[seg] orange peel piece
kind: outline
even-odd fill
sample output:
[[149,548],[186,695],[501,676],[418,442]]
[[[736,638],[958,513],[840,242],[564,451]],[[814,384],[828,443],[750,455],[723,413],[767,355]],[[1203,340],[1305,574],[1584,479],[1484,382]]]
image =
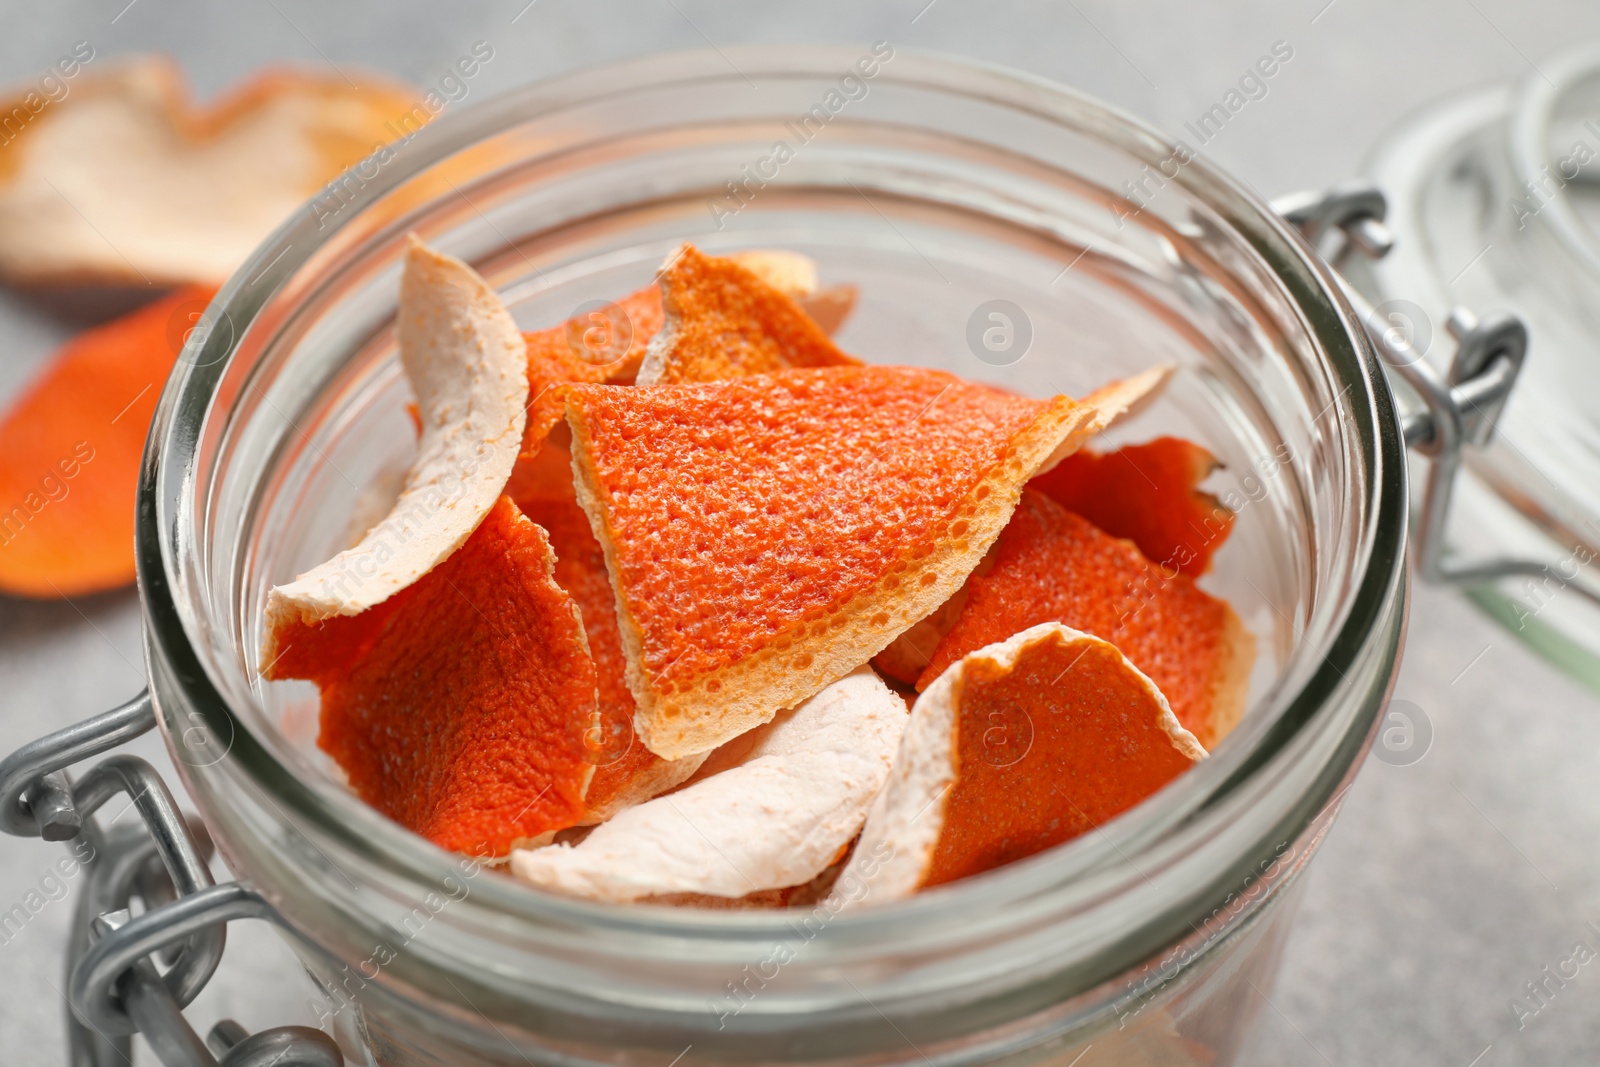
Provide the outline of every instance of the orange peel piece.
[[[665,319],[660,285],[653,283],[615,302],[592,308],[553,328],[524,334],[529,359],[530,403],[523,453],[524,459],[532,459],[563,413],[559,386],[573,382],[633,384],[650,342],[659,332]],[[817,266],[809,257],[782,250],[759,249],[735,253],[729,257],[765,283],[796,300],[818,298],[812,318],[838,325],[854,303],[854,287],[846,286],[817,292]],[[835,290],[849,289],[848,301]]]
[[429,573],[374,611],[321,630],[316,639],[335,643],[361,625],[360,645],[348,645],[344,663],[317,679],[323,697],[318,743],[344,770],[354,791],[381,812],[446,849],[488,857],[505,855],[516,843],[576,824],[585,810],[585,792],[594,769],[588,739],[595,727],[595,676],[577,606],[552,578],[553,556],[544,532],[502,496],[464,544]]
[[754,274],[768,285],[798,302],[818,291],[818,273],[815,261],[799,253],[780,249],[751,249],[731,253],[725,257]]
[[185,335],[213,295],[209,288],[185,288],[69,341],[0,421],[0,498],[7,510],[0,514],[0,592],[31,597],[64,597],[112,589],[131,583],[135,576],[134,541],[135,499],[139,468],[150,421]]
[[1159,689],[1112,644],[1055,622],[1025,629],[1006,640],[968,653],[937,679],[917,700],[887,783],[870,814],[844,880],[856,875],[870,888],[861,900],[876,902],[904,899],[921,889],[977,874],[1039,853],[1101,825],[1158,791],[1207,753],[1179,723]]
[[626,683],[626,663],[616,613],[616,602],[605,566],[604,554],[574,496],[567,450],[549,444],[541,455],[560,460],[561,481],[552,478],[523,485],[520,496],[507,488],[521,511],[546,531],[555,555],[554,579],[578,604],[597,678],[599,725],[587,740],[596,769],[587,791],[583,823],[604,822],[618,812],[678,786],[697,771],[702,760],[695,756],[668,762],[655,755],[636,739],[633,722],[637,704]]
[[835,682],[754,733],[734,763],[678,791],[622,811],[575,846],[557,845],[512,853],[512,874],[539,887],[591,899],[624,902],[646,897],[684,893],[730,898],[807,883],[835,862],[861,828],[886,776],[908,719],[902,702],[866,667]]
[[[931,661],[944,636],[954,624],[965,604],[964,588],[932,613],[904,632],[872,660],[875,666],[887,676],[906,685],[915,685]],[[1111,382],[1086,396],[1082,402],[1094,410],[1083,430],[1084,434],[1097,434],[1137,414],[1157,398],[1170,380],[1175,369],[1169,366],[1160,366],[1123,380]],[[1060,452],[1046,463],[1044,470],[1032,483],[1037,486],[1048,481],[1060,466],[1070,465],[1083,450],[1065,456]],[[984,573],[992,560],[992,554],[982,561],[974,573]],[[1076,447],[1076,440],[1067,447]]]
[[665,322],[650,344],[636,381],[641,385],[712,381],[785,369],[853,365],[858,362],[837,348],[824,330],[787,294],[732,258],[707,256],[687,243],[663,268],[660,275]]
[[523,448],[523,457],[532,459],[565,412],[559,387],[574,382],[629,382],[637,372],[649,339],[660,330],[662,315],[659,286],[652,284],[612,304],[604,305],[548,329],[523,334],[528,363],[529,401]]
[[1080,445],[1097,412],[1066,397],[1032,400],[924,369],[862,366],[780,372],[713,383],[626,388],[574,384],[566,392],[578,497],[603,548],[614,588],[640,739],[667,760],[704,752],[767,720],[863,663],[957,591],[1011,515],[1022,486],[1048,458]]
[[1208,571],[1212,557],[1230,535],[1235,515],[1215,497],[1197,488],[1219,465],[1215,457],[1200,445],[1175,437],[1164,437],[1103,454],[1084,448],[1032,482],[1032,486],[1111,535],[1132,540],[1146,557],[1195,578]]
[[[78,75],[67,97],[42,107],[0,151],[0,276],[12,283],[37,286],[221,284],[277,226],[334,178],[395,138],[414,132],[428,116],[417,91],[364,74],[359,90],[342,79],[289,71],[264,72],[207,109],[194,106],[177,66],[166,58],[145,56]],[[12,116],[22,104],[12,100],[0,112]]]
[[[467,539],[501,494],[518,455],[523,434],[528,384],[524,344],[510,315],[493,289],[464,262],[431,250],[413,236],[404,261],[398,318],[399,357],[417,398],[422,425],[417,457],[387,518],[369,530],[358,544],[269,593],[263,662],[272,663],[288,652],[287,635],[336,616],[357,616],[410,585],[450,555]],[[310,666],[290,664],[283,669],[304,672]]]
[[1226,735],[1243,714],[1255,649],[1254,639],[1227,602],[1201,591],[1187,575],[1170,574],[1144,557],[1132,542],[1114,538],[1037,491],[1026,490],[1009,526],[997,541],[993,568],[968,582],[968,601],[917,684],[925,692],[948,667],[970,652],[1040,623],[1057,622],[1111,642],[1160,687],[1180,722],[1209,750]]

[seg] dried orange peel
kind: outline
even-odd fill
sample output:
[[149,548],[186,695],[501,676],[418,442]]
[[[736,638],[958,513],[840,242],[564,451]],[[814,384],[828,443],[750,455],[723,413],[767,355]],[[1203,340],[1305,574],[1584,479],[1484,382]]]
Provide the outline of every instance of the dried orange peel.
[[1243,713],[1250,672],[1255,660],[1255,642],[1228,603],[1201,591],[1187,575],[1172,575],[1144,557],[1133,543],[1110,536],[1042,494],[1026,490],[1011,522],[996,544],[994,565],[986,574],[971,578],[966,604],[917,684],[927,691],[941,673],[970,652],[1037,624],[1054,621],[1110,641],[1161,688],[1180,722],[1210,749],[1234,727]]
[[1132,540],[1149,559],[1196,578],[1207,571],[1213,556],[1230,534],[1235,516],[1213,496],[1197,488],[1218,466],[1216,458],[1203,447],[1177,437],[1164,437],[1103,454],[1084,448],[1032,482],[1032,486],[1112,535]]
[[554,579],[578,604],[596,674],[599,716],[596,728],[586,740],[595,771],[586,796],[585,824],[603,822],[619,812],[676,786],[694,774],[702,761],[696,756],[668,762],[653,754],[636,738],[633,721],[637,704],[626,683],[626,666],[612,588],[605,567],[604,555],[574,497],[565,448],[544,450],[561,457],[566,477],[563,482],[552,479],[523,486],[513,498],[525,515],[546,531],[555,554]]
[[543,531],[502,497],[463,545],[435,568],[363,619],[378,622],[340,667],[318,679],[323,694],[319,745],[339,762],[355,792],[380,811],[446,849],[487,857],[503,856],[516,844],[576,824],[585,812],[585,795],[594,767],[589,740],[596,728],[595,677],[578,608],[552,577],[554,558]]
[[659,275],[665,319],[662,328],[652,339],[636,380],[640,386],[710,381],[793,368],[854,365],[858,362],[838,349],[825,331],[785,292],[733,258],[706,256],[692,245],[685,245],[663,268]]
[[[574,382],[633,384],[650,343],[663,327],[664,315],[661,286],[653,283],[615,302],[593,306],[556,327],[523,334],[528,351],[530,399],[523,458],[532,459],[563,414],[560,386]],[[788,251],[760,249],[734,253],[729,258],[769,286],[797,301],[816,299],[814,321],[831,323],[823,329],[832,332],[854,305],[854,287],[844,286],[818,292],[816,263],[808,257]]]
[[624,901],[685,892],[727,898],[805,884],[833,864],[859,831],[886,777],[907,721],[903,703],[867,668],[844,677],[761,729],[742,746],[738,761],[680,790],[622,811],[575,846],[557,845],[512,853],[512,874],[542,888],[597,900]]
[[0,592],[31,597],[64,597],[113,589],[134,581],[135,500],[139,466],[151,417],[187,331],[196,324],[213,291],[186,287],[122,318],[89,331],[68,342],[0,421],[0,540]]
[[566,392],[578,496],[604,549],[614,587],[640,739],[668,760],[708,750],[798,702],[865,661],[956,592],[1009,518],[1022,486],[1048,458],[1073,451],[1100,413],[1068,398],[1029,400],[936,371],[878,366],[785,371],[715,383],[631,388],[573,385]]
[[1159,689],[1109,642],[1055,623],[1032,627],[962,657],[917,699],[886,786],[873,807],[843,881],[855,874],[870,887],[862,901],[879,902],[903,899],[921,889],[979,873],[1041,852],[1101,825],[1150,796],[1207,754],[1194,737],[1179,724]]
[[[874,666],[887,676],[906,685],[914,685],[925,671],[944,636],[954,624],[965,604],[964,587],[941,606],[903,633],[873,659]],[[1159,396],[1171,378],[1175,368],[1162,366],[1108,384],[1087,395],[1082,402],[1094,411],[1082,430],[1085,435],[1098,434],[1143,410]],[[1038,486],[1051,480],[1055,470],[1071,465],[1082,450],[1065,453],[1077,447],[1081,437],[1071,441],[1046,463],[1044,472],[1036,476],[1031,484]],[[974,573],[983,573],[992,559],[992,554],[980,563]]]
[[0,151],[0,277],[15,284],[39,286],[165,286],[191,282],[217,285],[228,277],[263,239],[336,176],[398,137],[414,131],[429,114],[418,106],[418,92],[363,74],[359,90],[341,78],[285,70],[260,75],[208,108],[193,105],[176,65],[160,57],[141,57],[78,75],[68,96],[43,108]]
[[524,344],[512,318],[494,290],[465,263],[431,250],[413,237],[407,252],[402,276],[398,327],[400,360],[415,393],[423,426],[416,459],[389,516],[370,530],[360,543],[269,593],[263,662],[270,664],[289,652],[286,635],[337,616],[356,616],[381,603],[426,574],[464,542],[499,497],[519,453],[524,427],[528,383]]
[[615,303],[601,306],[548,329],[523,334],[528,363],[529,402],[523,452],[526,459],[535,456],[552,429],[562,419],[564,410],[559,387],[572,382],[627,382],[636,374],[649,340],[659,330],[662,318],[659,288],[653,284]]

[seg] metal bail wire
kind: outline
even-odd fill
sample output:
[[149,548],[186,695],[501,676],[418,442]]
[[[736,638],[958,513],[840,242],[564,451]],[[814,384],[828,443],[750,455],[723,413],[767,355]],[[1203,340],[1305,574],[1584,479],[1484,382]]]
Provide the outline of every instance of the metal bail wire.
[[[1422,406],[1400,414],[1407,446],[1430,461],[1413,529],[1411,550],[1419,574],[1426,582],[1473,587],[1516,575],[1560,579],[1547,562],[1506,557],[1464,561],[1448,553],[1446,536],[1451,500],[1467,446],[1487,446],[1528,353],[1528,335],[1524,323],[1514,315],[1499,311],[1481,319],[1465,308],[1453,308],[1446,326],[1458,345],[1443,372],[1414,349],[1405,331],[1386,328],[1371,305],[1337,270],[1341,257],[1355,251],[1370,258],[1381,258],[1393,247],[1393,238],[1384,223],[1387,204],[1381,191],[1372,184],[1357,182],[1281,198],[1273,206],[1336,266],[1335,277],[1388,371],[1402,382]],[[1561,582],[1598,602],[1600,595],[1583,585]],[[1328,249],[1330,239],[1343,239],[1343,247]]]
[[[272,905],[242,883],[213,884],[209,870],[210,840],[203,827],[188,824],[156,770],[142,759],[125,755],[106,758],[74,782],[66,768],[124,744],[156,726],[154,705],[147,690],[126,704],[27,744],[0,763],[0,829],[9,834],[67,842],[89,872],[78,900],[66,958],[69,1062],[73,1067],[111,1067],[132,1061],[131,1034],[141,1032],[165,1067],[339,1067],[345,1062],[332,1038],[318,1030],[292,1025],[249,1034],[233,1020],[220,1020],[203,1042],[181,1013],[213,975],[224,948],[227,922],[241,917],[280,921]],[[101,827],[95,812],[117,794],[127,794],[142,823]],[[135,899],[143,906],[142,914],[131,915]]]

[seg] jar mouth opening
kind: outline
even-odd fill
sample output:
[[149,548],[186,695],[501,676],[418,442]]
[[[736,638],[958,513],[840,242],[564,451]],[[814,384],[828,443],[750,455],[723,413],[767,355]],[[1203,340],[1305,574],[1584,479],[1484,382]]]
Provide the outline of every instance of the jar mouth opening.
[[[242,352],[265,353],[263,337],[293,329],[308,310],[339,298],[310,285],[318,270],[374,247],[393,248],[426,207],[395,200],[453,162],[484,168],[462,197],[493,188],[493,140],[528,120],[691,85],[730,82],[729,65],[762,79],[835,79],[858,59],[856,52],[830,48],[749,48],[657,56],[565,75],[430,123],[359,180],[335,212],[313,200],[269,239],[220,291],[208,318],[228,328],[203,331],[190,342],[163,394],[141,469],[137,547],[152,669],[170,675],[183,708],[162,708],[171,746],[173,715],[182,714],[226,741],[222,757],[188,758],[173,748],[191,789],[248,788],[286,809],[316,836],[405,879],[435,884],[455,861],[330,782],[309,780],[273,737],[260,735],[247,666],[255,652],[234,638],[254,632],[246,615],[259,606],[229,585],[243,582],[244,563],[226,559],[211,538],[243,503],[231,502],[217,472],[243,449],[236,412],[246,396],[272,389],[273,365],[244,366]],[[1349,691],[1402,587],[1405,532],[1404,457],[1387,386],[1353,314],[1323,265],[1265,203],[1196,156],[1166,180],[1227,228],[1241,257],[1235,282],[1241,298],[1279,299],[1292,309],[1305,386],[1327,402],[1325,430],[1349,468],[1340,473],[1350,527],[1306,564],[1319,583],[1307,613],[1288,624],[1299,640],[1236,733],[1174,786],[1099,831],[1022,862],[902,902],[841,916],[835,921],[889,940],[915,932],[929,920],[1016,907],[1022,917],[1070,883],[1085,901],[1121,883],[1109,870],[1132,855],[1176,858],[1194,846],[1185,833],[1220,818],[1250,787],[1291,773],[1306,776],[1296,808],[1302,827],[1326,804],[1358,758],[1380,695]],[[871,90],[948,94],[1104,142],[1158,170],[1179,145],[1133,119],[1061,86],[996,67],[902,51]],[[763,936],[790,921],[780,912],[709,912],[644,905],[610,906],[557,897],[505,880],[484,880],[479,900],[501,914],[538,923],[655,931],[681,938]],[[1292,763],[1312,749],[1329,704],[1350,699],[1371,704],[1367,717],[1343,723],[1313,772]],[[529,136],[520,149],[536,156],[543,149]]]

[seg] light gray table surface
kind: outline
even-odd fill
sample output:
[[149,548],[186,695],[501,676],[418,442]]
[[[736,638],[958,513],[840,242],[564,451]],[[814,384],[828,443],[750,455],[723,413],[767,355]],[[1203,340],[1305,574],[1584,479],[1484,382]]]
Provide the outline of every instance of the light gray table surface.
[[[1291,42],[1295,58],[1206,151],[1269,196],[1350,176],[1380,131],[1410,109],[1450,91],[1523,77],[1541,58],[1577,41],[1600,38],[1600,6],[1569,0],[1532,5],[1505,0],[1257,0],[1222,9],[1178,2],[916,0],[720,5],[701,0],[509,0],[438,3],[158,0],[9,0],[0,45],[0,85],[32,79],[80,39],[104,56],[159,50],[177,56],[203,98],[272,60],[379,70],[430,83],[476,40],[491,42],[496,56],[472,84],[473,99],[585,64],[656,51],[755,42],[872,43],[963,54],[1028,70],[1082,88],[1173,132],[1211,105],[1276,40]],[[1424,708],[1436,731],[1431,752],[1409,768],[1367,761],[1317,862],[1250,1063],[1470,1067],[1591,1063],[1600,1057],[1600,966],[1588,965],[1521,1028],[1509,1004],[1543,968],[1567,957],[1600,913],[1600,704],[1452,593],[1416,589],[1405,666],[1395,694]],[[0,600],[0,750],[120,701],[143,685],[136,597],[125,591],[61,604]],[[55,902],[0,948],[0,1065],[48,1067],[62,1062],[58,960],[71,907]],[[220,976],[190,1011],[201,1026],[231,1014],[251,1028],[309,1018],[306,989],[286,949],[258,925],[235,928]],[[0,398],[18,389],[70,328],[0,289]],[[0,909],[39,886],[59,847],[0,837]],[[136,749],[165,767],[159,743],[146,737]]]

